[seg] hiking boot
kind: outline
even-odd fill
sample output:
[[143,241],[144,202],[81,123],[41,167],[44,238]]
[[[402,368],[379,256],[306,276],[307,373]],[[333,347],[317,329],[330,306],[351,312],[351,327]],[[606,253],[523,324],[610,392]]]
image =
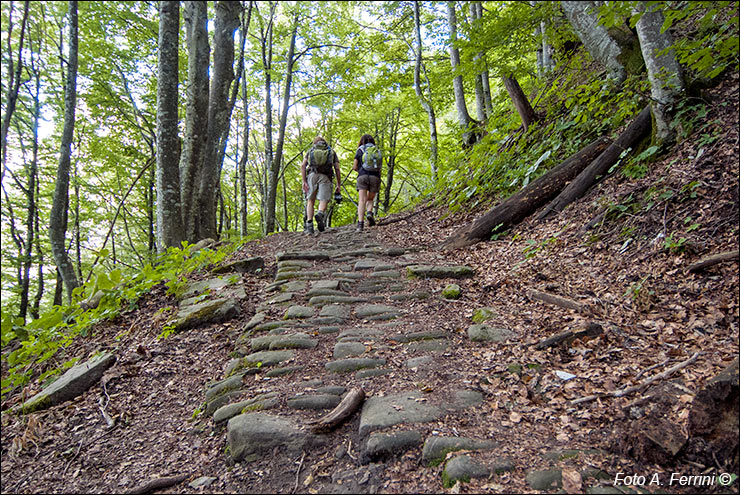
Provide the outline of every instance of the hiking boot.
[[307,234],[312,234],[314,233],[313,220],[308,220],[310,221],[306,221],[304,225],[304,232],[309,233]]
[[376,224],[373,213],[370,210],[368,213],[367,211],[366,217],[368,222],[368,226],[372,227],[373,226]]
[[356,228],[356,232],[362,232],[364,228],[364,222],[360,221],[359,220]]
[[325,231],[324,212],[320,211],[315,215],[316,224],[317,222],[317,227],[320,232],[321,232]]

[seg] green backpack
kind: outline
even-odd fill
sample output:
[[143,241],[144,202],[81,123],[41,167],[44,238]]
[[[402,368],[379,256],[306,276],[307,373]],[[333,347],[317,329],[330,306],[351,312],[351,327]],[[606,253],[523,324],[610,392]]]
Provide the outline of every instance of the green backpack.
[[331,177],[333,172],[333,150],[329,147],[327,143],[323,141],[319,141],[309,152],[309,167],[316,170],[319,173],[327,175]]
[[380,150],[372,143],[367,143],[362,146],[363,151],[363,155],[362,159],[363,161],[362,166],[365,170],[370,171],[379,171],[382,163]]

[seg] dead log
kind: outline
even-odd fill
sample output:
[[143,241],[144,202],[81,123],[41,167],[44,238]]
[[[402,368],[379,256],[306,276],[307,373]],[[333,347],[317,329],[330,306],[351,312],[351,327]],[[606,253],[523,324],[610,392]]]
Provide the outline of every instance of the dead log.
[[545,339],[534,345],[534,349],[541,350],[562,344],[566,344],[567,345],[577,339],[595,338],[604,332],[600,324],[593,323],[589,323],[587,327],[577,330],[571,330],[565,331]]
[[310,423],[312,433],[325,433],[330,431],[339,425],[351,416],[361,405],[365,398],[365,392],[360,388],[354,388],[348,392],[342,400],[331,412],[319,419]]
[[531,288],[528,292],[530,298],[576,311],[582,313],[587,312],[587,306],[567,298],[539,291]]
[[488,240],[494,231],[502,231],[521,221],[555,196],[568,182],[572,180],[608,146],[609,142],[607,138],[602,137],[593,142],[558,165],[489,211],[470,225],[460,229],[446,239],[439,247],[443,249],[449,250],[471,245],[484,240]]
[[708,382],[695,396],[689,412],[688,423],[688,430],[691,438],[702,437],[709,445],[709,450],[714,453],[718,461],[727,467],[737,471],[738,463],[738,442],[740,398],[739,360],[735,357],[734,361]]
[[696,272],[717,264],[725,262],[738,260],[740,257],[740,251],[729,251],[710,256],[690,265],[687,269],[687,272]]
[[167,488],[180,483],[188,478],[190,474],[182,474],[176,476],[156,478],[148,481],[126,492],[128,494],[136,494],[140,495],[150,493],[156,490]]
[[650,108],[648,104],[638,115],[634,120],[610,146],[594,160],[538,215],[537,219],[541,220],[552,214],[562,211],[565,207],[585,194],[588,189],[596,182],[597,178],[606,174],[611,166],[615,164],[623,152],[628,148],[632,148],[650,133],[652,125]]

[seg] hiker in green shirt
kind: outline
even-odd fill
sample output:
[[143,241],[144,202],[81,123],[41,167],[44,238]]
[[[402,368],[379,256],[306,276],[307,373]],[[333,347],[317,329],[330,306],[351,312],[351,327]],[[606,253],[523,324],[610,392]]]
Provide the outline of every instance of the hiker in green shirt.
[[361,137],[359,142],[358,149],[354,158],[353,169],[358,172],[357,187],[359,196],[358,203],[358,219],[357,232],[364,230],[364,218],[367,217],[368,225],[372,227],[376,224],[373,214],[373,204],[375,197],[379,191],[381,182],[380,175],[382,160],[380,151],[375,144],[373,136],[366,134]]
[[329,146],[323,137],[317,136],[313,141],[313,145],[311,149],[306,155],[301,165],[301,173],[303,184],[303,190],[307,200],[306,209],[305,232],[314,233],[313,222],[315,200],[319,199],[319,210],[315,216],[318,231],[324,232],[325,226],[327,205],[331,198],[332,177],[335,173],[337,179],[336,192],[340,194],[341,176],[337,154]]

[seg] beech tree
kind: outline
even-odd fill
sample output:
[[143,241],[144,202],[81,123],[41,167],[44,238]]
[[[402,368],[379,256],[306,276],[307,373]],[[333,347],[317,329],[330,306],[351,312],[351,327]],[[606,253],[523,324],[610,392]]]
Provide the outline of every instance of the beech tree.
[[179,143],[178,130],[178,110],[177,112],[179,13],[179,1],[160,1],[160,8],[158,83],[157,96],[157,237],[159,251],[172,246],[178,246],[184,238],[181,215],[178,152]]
[[71,149],[75,125],[75,113],[77,90],[78,34],[78,21],[77,4],[76,0],[72,0],[68,2],[69,25],[67,67],[64,96],[64,126],[63,130],[56,176],[56,183],[49,225],[49,232],[53,256],[62,279],[67,290],[67,300],[71,301],[72,291],[79,286],[79,281],[76,275],[75,269],[68,255],[65,240],[67,230]]
[[436,183],[437,177],[438,145],[436,118],[436,114],[431,99],[431,84],[425,70],[425,86],[428,96],[425,95],[421,85],[422,53],[422,41],[420,27],[420,2],[414,0],[413,4],[414,18],[414,29],[416,46],[415,53],[414,82],[414,86],[416,94],[428,117],[430,148],[429,158],[430,168],[433,179]]
[[185,129],[179,167],[181,178],[180,188],[182,201],[182,218],[187,240],[192,243],[197,242],[200,236],[200,224],[196,199],[206,152],[206,146],[208,122],[209,86],[208,72],[210,61],[210,51],[207,28],[207,1],[193,1],[184,3],[183,16],[185,22],[188,53],[188,77],[186,89],[186,104]]
[[672,116],[678,97],[685,91],[685,85],[682,68],[676,58],[675,52],[672,47],[673,41],[670,32],[663,30],[664,18],[661,11],[654,6],[648,6],[647,2],[639,2],[636,10],[642,14],[636,24],[636,28],[650,83],[652,100],[651,104],[656,126],[656,137],[658,141],[669,143],[675,139],[675,130],[671,128]]
[[458,37],[457,30],[457,18],[455,10],[455,2],[447,1],[447,12],[448,24],[450,32],[449,49],[450,62],[454,73],[453,82],[453,88],[455,99],[455,106],[459,125],[464,132],[463,137],[464,145],[468,146],[473,144],[476,139],[476,133],[472,130],[477,124],[472,118],[468,112],[466,103],[459,49],[456,45]]
[[208,121],[204,160],[201,170],[197,200],[199,224],[199,238],[217,238],[216,219],[218,181],[221,165],[219,158],[221,136],[228,130],[230,113],[229,108],[229,89],[234,77],[233,67],[234,57],[234,32],[239,24],[239,2],[219,1],[215,3],[214,40],[214,58],[213,71],[208,102]]

